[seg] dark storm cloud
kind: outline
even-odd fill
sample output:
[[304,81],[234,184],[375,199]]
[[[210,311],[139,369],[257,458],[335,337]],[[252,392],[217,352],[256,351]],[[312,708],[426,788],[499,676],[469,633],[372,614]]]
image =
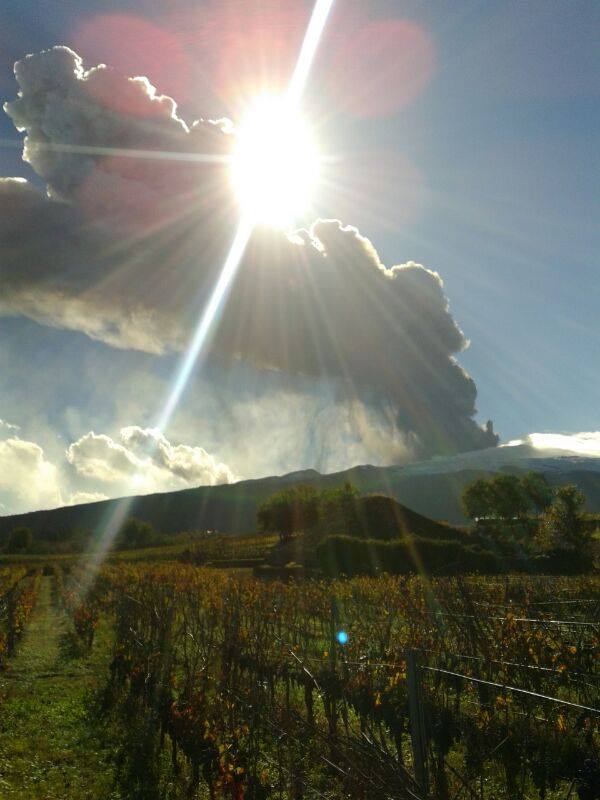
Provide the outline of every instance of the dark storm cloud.
[[[79,330],[110,345],[156,353],[183,348],[217,275],[237,222],[225,163],[122,157],[125,149],[220,156],[230,154],[235,135],[228,123],[202,121],[189,127],[178,117],[175,102],[158,94],[144,78],[128,79],[103,66],[85,72],[78,56],[66,48],[57,48],[19,61],[14,69],[20,88],[19,98],[5,107],[17,127],[27,133],[24,156],[47,185],[47,197],[25,182],[7,179],[0,182],[1,312],[22,314],[50,325]],[[392,407],[395,429],[408,435],[414,455],[495,445],[495,437],[474,423],[476,387],[453,357],[467,342],[450,314],[440,275],[412,262],[386,269],[369,240],[335,220],[321,220],[290,238],[280,231],[258,230],[253,234],[211,345],[213,354],[227,362],[239,358],[260,369],[336,379],[341,399],[359,400],[389,416]]]

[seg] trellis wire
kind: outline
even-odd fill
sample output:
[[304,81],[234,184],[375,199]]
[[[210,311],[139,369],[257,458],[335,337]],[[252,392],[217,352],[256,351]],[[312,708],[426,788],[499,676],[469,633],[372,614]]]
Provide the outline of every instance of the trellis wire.
[[492,686],[500,689],[523,694],[547,701],[553,702],[580,710],[594,713],[600,715],[600,709],[582,705],[569,701],[542,694],[521,688],[486,680],[440,668],[432,667],[425,665],[420,665],[421,669],[448,675],[466,680],[472,682]]

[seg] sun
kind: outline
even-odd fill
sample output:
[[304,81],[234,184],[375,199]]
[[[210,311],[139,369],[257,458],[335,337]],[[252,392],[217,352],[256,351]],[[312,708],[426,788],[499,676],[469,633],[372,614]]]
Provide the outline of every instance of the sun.
[[231,177],[236,196],[243,213],[255,223],[284,228],[292,226],[297,218],[308,211],[319,181],[319,157],[312,133],[308,125],[283,97],[262,96],[257,100],[236,132],[237,141],[232,163]]

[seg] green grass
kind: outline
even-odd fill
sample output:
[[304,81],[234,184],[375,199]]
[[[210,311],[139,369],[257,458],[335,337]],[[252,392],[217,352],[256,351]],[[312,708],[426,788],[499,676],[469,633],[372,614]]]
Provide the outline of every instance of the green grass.
[[112,762],[115,752],[112,738],[94,713],[94,699],[98,677],[106,674],[106,663],[109,652],[107,630],[99,631],[99,640],[90,657],[71,658],[67,647],[69,626],[66,617],[54,605],[51,592],[52,578],[43,577],[39,598],[15,657],[10,661],[8,670],[0,678],[0,798],[8,800],[116,800],[122,796],[114,787]]

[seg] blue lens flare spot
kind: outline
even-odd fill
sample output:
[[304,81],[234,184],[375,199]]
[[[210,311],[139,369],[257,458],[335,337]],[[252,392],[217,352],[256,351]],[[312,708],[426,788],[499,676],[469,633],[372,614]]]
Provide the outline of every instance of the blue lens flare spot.
[[341,645],[343,645],[347,644],[348,640],[348,635],[345,631],[341,630],[336,633],[336,638],[337,642]]

